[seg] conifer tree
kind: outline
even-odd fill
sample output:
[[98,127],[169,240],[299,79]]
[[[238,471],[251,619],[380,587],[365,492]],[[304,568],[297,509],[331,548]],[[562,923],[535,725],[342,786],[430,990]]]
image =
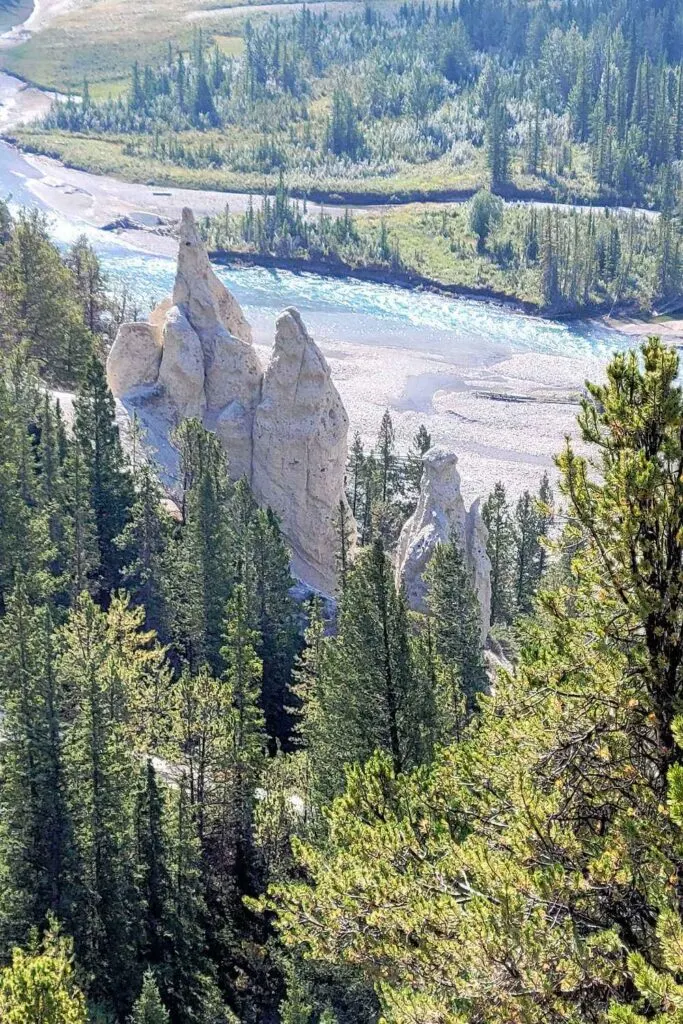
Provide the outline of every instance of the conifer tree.
[[489,532],[487,548],[492,567],[491,580],[491,624],[509,621],[513,610],[513,578],[515,555],[514,537],[511,516],[504,485],[498,481],[482,508],[482,517]]
[[[255,614],[251,623],[255,631],[255,648],[262,664],[262,703],[268,735],[284,743],[289,740],[291,724],[286,708],[286,698],[298,642],[294,606],[290,591],[293,585],[290,569],[290,557],[277,518],[271,509],[255,511],[249,530],[250,557],[252,569],[252,596],[247,589],[245,596],[248,602],[254,604]],[[249,581],[245,578],[245,586],[249,588]]]
[[170,987],[168,974],[173,960],[171,918],[173,905],[172,888],[167,845],[165,799],[156,774],[152,760],[148,756],[142,771],[136,799],[135,818],[136,856],[138,876],[138,884],[142,907],[139,946],[142,961],[153,966],[165,983],[164,988]]
[[395,450],[395,434],[391,417],[388,410],[386,410],[381,421],[376,447],[380,478],[380,489],[379,498],[384,503],[390,501],[395,491],[397,482],[397,466]]
[[249,627],[247,596],[243,584],[238,584],[227,606],[223,645],[221,655],[226,666],[224,678],[232,706],[232,756],[233,764],[231,784],[235,815],[235,837],[239,870],[243,872],[246,866],[246,855],[251,842],[251,815],[256,784],[263,764],[265,745],[265,721],[260,703],[261,693],[262,664],[256,653],[258,634]]
[[352,513],[355,519],[359,519],[363,501],[363,468],[365,456],[362,442],[359,432],[356,431],[349,452],[349,458],[347,472],[347,478],[348,498]]
[[536,501],[527,489],[518,500],[515,511],[515,530],[516,552],[515,579],[515,607],[517,612],[529,613],[540,578],[541,570],[541,554],[542,550],[540,542],[541,526]]
[[82,234],[72,245],[66,258],[66,265],[72,271],[77,299],[83,311],[83,322],[92,335],[101,333],[103,326],[103,316],[107,307],[106,283],[98,256],[86,236]]
[[510,163],[508,133],[508,113],[506,104],[501,94],[497,91],[488,113],[486,129],[486,152],[491,181],[491,189],[497,190],[506,185],[509,179]]
[[12,228],[8,241],[3,247],[3,260],[0,269],[0,294],[2,298],[0,320],[3,337],[16,345],[22,341],[28,344],[30,356],[38,362],[44,375],[60,384],[72,385],[84,368],[93,348],[92,336],[86,328],[76,295],[73,277],[61,258],[59,251],[49,238],[47,219],[35,208],[29,211],[20,211]]
[[469,707],[473,707],[477,695],[489,687],[482,655],[480,613],[469,570],[466,566],[458,536],[452,536],[448,542],[437,546],[427,571],[428,601],[436,653],[444,667],[456,678]]
[[334,522],[337,541],[336,559],[338,587],[342,592],[346,584],[346,578],[351,562],[351,548],[355,527],[352,523],[348,505],[344,499],[340,499],[338,503]]
[[231,546],[232,534],[229,521],[229,506],[230,488],[225,455],[219,440],[196,421],[185,421],[174,437],[179,448],[183,483],[182,511],[184,522],[180,540],[166,574],[171,588],[169,595],[171,626],[176,646],[194,671],[206,662],[217,670],[220,666],[220,646],[225,606],[231,591],[235,569]]
[[86,366],[75,405],[74,436],[87,477],[97,539],[101,588],[106,593],[119,586],[123,561],[121,551],[115,542],[127,523],[133,498],[132,480],[123,454],[116,421],[114,400],[107,386],[104,368],[98,358],[93,355]]
[[415,492],[419,492],[423,469],[422,458],[431,447],[431,436],[428,432],[424,424],[421,424],[413,439],[408,455],[408,460],[406,474],[409,485]]
[[122,570],[122,581],[135,602],[141,604],[145,608],[147,624],[165,636],[167,632],[166,596],[164,584],[165,558],[172,531],[171,518],[162,505],[162,491],[150,465],[146,462],[141,465],[137,474],[135,499],[131,509],[129,521],[117,541],[124,554],[125,564]]
[[313,1004],[309,988],[301,978],[293,965],[289,965],[287,972],[287,992],[285,1000],[280,1004],[280,1019],[283,1024],[310,1024],[313,1018]]
[[26,951],[17,948],[13,949],[11,964],[0,971],[0,1018],[7,1024],[87,1024],[88,1017],[84,995],[76,984],[71,940],[60,934],[56,922],[51,918],[41,944]]
[[162,1003],[157,984],[153,972],[148,968],[143,977],[141,992],[133,1007],[131,1018],[131,1024],[169,1024],[169,1013]]
[[64,508],[64,587],[72,604],[80,593],[87,591],[93,593],[97,590],[97,583],[100,560],[96,523],[91,498],[90,476],[80,446],[74,443],[70,445],[64,465]]
[[117,598],[107,614],[100,611],[87,594],[81,595],[61,634],[62,649],[57,664],[57,677],[61,686],[70,693],[71,721],[63,741],[67,803],[73,826],[74,865],[71,881],[73,905],[70,916],[79,962],[93,979],[92,993],[110,1002],[120,1013],[129,1011],[136,982],[135,941],[141,924],[135,881],[134,806],[137,773],[126,726],[128,691],[138,686],[146,659],[143,652],[149,639],[138,633],[140,616],[129,612]]
[[0,625],[0,700],[3,712],[3,741],[0,748],[0,870],[3,881],[0,900],[0,928],[6,945],[25,942],[30,929],[42,925],[48,913],[63,915],[68,905],[67,869],[71,842],[69,818],[65,802],[61,727],[63,708],[63,696],[54,672],[54,631],[49,608],[32,606],[25,581],[19,577]]
[[389,752],[398,772],[418,763],[426,756],[425,723],[432,720],[432,697],[414,676],[410,651],[407,608],[404,595],[395,589],[391,566],[380,541],[374,541],[370,547],[358,555],[347,577],[347,584],[340,601],[338,636],[325,652],[322,672],[312,664],[315,710],[304,712],[304,730],[315,729],[315,743],[325,763],[324,773],[314,765],[314,774],[329,795],[342,786],[344,764],[365,761],[377,747]]
[[346,792],[329,811],[328,841],[323,848],[303,847],[306,878],[274,890],[284,941],[319,962],[359,965],[376,984],[385,1018],[394,1024],[427,1019],[575,1021],[579,1024],[642,1024],[646,1019],[674,1023],[680,1015],[681,923],[677,865],[683,852],[681,740],[681,588],[683,584],[681,444],[683,405],[676,352],[651,339],[641,353],[618,354],[610,363],[605,384],[591,385],[580,415],[581,436],[594,455],[592,468],[569,444],[559,460],[571,523],[561,545],[571,551],[569,574],[543,599],[515,673],[500,672],[467,739],[439,753],[431,771],[398,777],[386,753],[348,774]]

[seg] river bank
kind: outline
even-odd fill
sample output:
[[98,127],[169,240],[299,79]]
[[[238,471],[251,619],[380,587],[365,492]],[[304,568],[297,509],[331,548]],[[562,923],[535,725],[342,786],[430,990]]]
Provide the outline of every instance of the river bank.
[[[281,256],[236,249],[210,249],[210,258],[215,263],[233,267],[254,266],[291,271],[297,273],[312,273],[344,279],[352,279],[401,288],[411,291],[425,291],[448,297],[457,296],[483,301],[492,301],[505,306],[511,310],[553,321],[561,320],[596,321],[618,329],[621,322],[641,325],[641,331],[647,323],[656,326],[660,321],[655,317],[649,317],[634,308],[632,303],[616,304],[609,302],[582,307],[579,311],[545,308],[536,303],[523,300],[504,291],[485,287],[472,287],[456,284],[448,285],[412,271],[397,269],[381,265],[355,266],[331,257]],[[683,329],[683,321],[673,320],[679,330]]]

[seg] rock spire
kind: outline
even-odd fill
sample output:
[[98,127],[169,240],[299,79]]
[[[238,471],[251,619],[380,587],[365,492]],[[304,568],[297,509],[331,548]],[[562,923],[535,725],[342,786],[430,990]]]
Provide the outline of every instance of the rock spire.
[[106,364],[110,390],[139,414],[172,479],[174,468],[168,434],[183,418],[196,417],[219,435],[227,451],[231,477],[247,477],[258,501],[276,512],[293,553],[293,571],[303,582],[327,595],[335,593],[335,522],[340,502],[345,502],[344,479],[347,451],[348,419],[324,357],[308,333],[297,310],[288,309],[277,319],[275,345],[264,373],[252,344],[251,330],[238,303],[214,273],[190,210],[183,210],[177,270],[172,298],[162,301],[147,322],[121,325]]
[[441,447],[433,447],[422,457],[423,469],[417,509],[404,525],[399,540],[396,564],[396,581],[404,586],[408,602],[415,611],[427,611],[424,572],[438,544],[447,542],[454,536],[458,538],[472,575],[473,587],[479,603],[482,647],[489,632],[491,595],[491,567],[486,548],[488,533],[480,513],[479,499],[467,511],[462,497],[456,455]]

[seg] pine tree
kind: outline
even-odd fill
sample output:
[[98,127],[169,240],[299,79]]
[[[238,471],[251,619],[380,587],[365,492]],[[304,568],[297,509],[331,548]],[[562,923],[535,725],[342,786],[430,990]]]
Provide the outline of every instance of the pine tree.
[[306,873],[271,892],[281,936],[288,946],[331,965],[353,964],[375,983],[384,1017],[393,1024],[418,1020],[575,1021],[579,1024],[643,1024],[647,1020],[674,1023],[680,1016],[681,923],[678,870],[683,850],[681,735],[683,538],[683,483],[680,476],[683,403],[676,352],[651,339],[641,351],[616,355],[608,367],[605,384],[591,385],[579,418],[583,443],[592,450],[591,464],[568,444],[559,461],[569,521],[560,549],[569,555],[568,574],[546,596],[525,636],[523,652],[514,673],[500,672],[465,740],[437,753],[433,769],[398,777],[386,752],[349,772],[345,793],[329,810],[326,844],[302,843],[296,860]]
[[134,601],[145,607],[147,624],[165,636],[167,631],[166,599],[164,573],[165,566],[164,562],[172,531],[171,517],[162,505],[162,490],[149,463],[143,463],[137,472],[135,499],[131,509],[129,521],[117,541],[124,554],[125,563],[122,570],[121,579]]
[[[391,566],[380,541],[376,540],[369,548],[358,555],[348,575],[346,588],[340,600],[338,635],[325,651],[323,663],[314,684],[315,712],[305,729],[315,728],[315,741],[325,761],[325,779],[315,764],[312,770],[329,795],[342,786],[344,764],[365,761],[377,747],[389,752],[397,771],[401,772],[420,762],[428,755],[425,723],[433,721],[432,696],[415,677],[410,651],[407,607],[403,592],[396,592]],[[305,711],[304,723],[310,713]]]
[[262,703],[268,735],[283,743],[288,743],[291,729],[291,722],[285,708],[286,698],[298,642],[294,604],[290,593],[293,583],[290,571],[290,554],[285,543],[277,518],[271,510],[256,509],[248,527],[249,557],[253,576],[251,585],[248,576],[244,577],[247,600],[254,610],[251,626],[256,630],[256,651],[262,664]]
[[44,375],[59,384],[72,386],[84,368],[93,348],[92,336],[85,326],[76,293],[74,279],[49,236],[47,221],[43,213],[35,209],[20,211],[12,228],[8,242],[3,247],[3,260],[0,269],[0,325],[4,339],[16,346],[20,342],[27,342],[30,356],[38,362]]
[[536,502],[527,489],[518,500],[515,511],[516,564],[515,569],[515,607],[518,612],[529,613],[532,608],[532,602],[540,579],[541,567],[541,546],[539,540],[541,528]]
[[310,1024],[313,1016],[313,1008],[312,997],[309,987],[304,983],[293,965],[289,965],[286,976],[287,982],[287,990],[286,999],[281,1003],[279,1008],[281,1024]]
[[245,872],[248,852],[251,843],[251,815],[256,783],[264,761],[265,741],[265,721],[260,703],[261,694],[262,664],[256,653],[258,634],[249,627],[249,614],[245,587],[239,583],[227,605],[224,638],[221,654],[226,666],[224,678],[232,704],[232,750],[233,766],[232,795],[235,811],[235,837],[239,870]]
[[413,438],[410,450],[408,454],[408,461],[406,471],[406,475],[409,485],[415,492],[419,492],[423,469],[422,458],[431,447],[431,436],[428,432],[424,424],[421,424]]
[[108,303],[105,280],[99,260],[95,251],[85,235],[81,235],[72,245],[66,258],[66,265],[72,271],[77,299],[83,311],[83,321],[88,330],[94,335],[103,332],[103,315],[106,311]]
[[334,743],[331,730],[327,729],[327,718],[323,711],[323,705],[327,705],[329,690],[334,680],[326,678],[328,665],[326,656],[330,645],[325,639],[325,625],[322,601],[314,597],[309,606],[308,622],[304,634],[304,647],[296,662],[292,690],[295,701],[295,739],[298,747],[303,748],[309,769],[308,785],[310,802],[315,806],[321,803],[335,758]]
[[173,896],[166,829],[166,801],[150,757],[148,757],[142,771],[136,801],[135,816],[136,856],[138,876],[138,885],[142,907],[140,936],[138,940],[140,957],[142,961],[154,967],[157,975],[163,979],[165,990],[172,987],[172,972],[174,951],[172,947],[172,926]]
[[185,421],[173,439],[180,449],[180,463],[183,485],[182,514],[184,519],[180,541],[166,574],[169,585],[169,612],[175,644],[194,671],[205,662],[218,670],[220,666],[219,653],[225,607],[233,584],[234,567],[229,516],[230,489],[225,454],[217,438],[196,421]]
[[30,505],[37,497],[29,449],[30,435],[31,402],[22,383],[17,384],[25,373],[31,374],[32,365],[23,370],[20,365],[25,363],[25,350],[19,350],[10,360],[0,365],[0,523],[0,613],[4,610],[9,595],[14,585],[17,571],[38,584],[40,570],[51,553],[47,547],[47,522],[33,515]]
[[509,178],[510,164],[508,130],[508,113],[506,103],[498,91],[491,104],[488,115],[486,129],[486,148],[487,160],[491,181],[491,189],[498,190],[506,185]]
[[376,448],[380,474],[380,499],[384,504],[391,500],[395,492],[397,484],[397,465],[395,449],[395,434],[391,417],[387,409],[383,415],[379,430]]
[[352,444],[349,453],[349,459],[347,471],[347,478],[348,498],[353,517],[358,521],[363,503],[363,469],[365,456],[362,441],[359,433],[355,432]]
[[100,559],[95,515],[92,505],[92,496],[89,473],[79,445],[74,443],[69,445],[68,453],[64,464],[64,508],[64,586],[72,604],[83,591],[94,593],[96,589]]
[[342,592],[346,584],[346,578],[351,562],[351,552],[355,538],[355,525],[352,521],[349,507],[345,499],[341,498],[338,503],[335,519],[335,530],[337,538],[337,550],[336,555],[338,586]]
[[0,1018],[7,1024],[87,1024],[88,1016],[84,996],[76,984],[71,940],[61,935],[53,919],[49,919],[48,928],[40,945],[25,952],[18,948],[13,950],[11,964],[0,971]]

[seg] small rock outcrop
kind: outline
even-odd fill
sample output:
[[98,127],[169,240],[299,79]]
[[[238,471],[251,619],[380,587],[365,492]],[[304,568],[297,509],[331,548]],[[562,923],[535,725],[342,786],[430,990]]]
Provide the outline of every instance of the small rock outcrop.
[[139,386],[153,384],[158,377],[162,353],[162,340],[161,331],[147,322],[123,323],[118,331],[107,362],[107,374],[110,389],[116,398]]
[[[183,419],[196,416],[219,435],[227,452],[232,478],[247,477],[258,501],[276,512],[293,553],[292,570],[304,583],[330,596],[335,590],[335,523],[340,501],[345,501],[344,480],[347,451],[348,419],[324,358],[295,309],[288,309],[277,319],[275,344],[264,374],[252,344],[251,330],[237,301],[215,275],[190,211],[185,209],[182,217],[177,272],[172,297],[161,302],[145,323],[122,324],[108,357],[107,372],[111,392],[135,408],[160,456],[173,459],[168,441],[169,430]],[[167,477],[173,478],[173,466],[166,465]]]
[[472,574],[473,587],[479,603],[482,647],[488,634],[490,619],[491,587],[490,581],[491,567],[486,548],[487,530],[481,517],[478,499],[467,512],[462,496],[456,454],[440,447],[433,447],[423,457],[423,471],[417,509],[402,528],[397,552],[396,571],[397,584],[403,584],[410,607],[418,611],[427,611],[424,573],[437,545],[449,541],[453,535],[459,537],[467,564]]
[[310,583],[311,571],[315,573],[319,589],[327,590],[334,577],[334,554],[336,550],[335,515],[340,502],[346,502],[344,479],[347,451],[348,417],[331,377],[330,369],[322,353],[308,334],[298,312],[290,307],[277,318],[275,342],[270,361],[264,375],[260,400],[254,419],[252,487],[257,501],[274,509],[280,517],[284,533],[292,539],[295,571],[299,563],[307,567]]

